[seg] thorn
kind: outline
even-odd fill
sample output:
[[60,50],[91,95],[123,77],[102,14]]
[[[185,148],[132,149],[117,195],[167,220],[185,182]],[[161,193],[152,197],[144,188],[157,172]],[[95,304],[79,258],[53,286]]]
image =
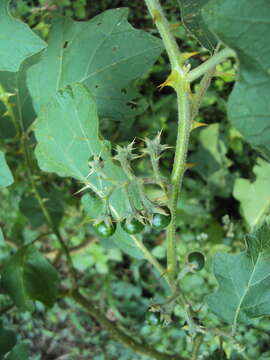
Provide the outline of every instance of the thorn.
[[197,164],[194,163],[186,163],[185,166],[185,170],[188,170],[192,168]]
[[159,278],[161,279],[162,278],[168,273],[168,270],[165,270],[160,276]]
[[181,23],[177,23],[175,24],[170,24],[170,27],[171,31],[174,31],[181,26],[183,25]]
[[188,60],[189,58],[194,56],[200,53],[196,51],[194,52],[188,52],[181,54],[181,59],[184,61]]
[[160,21],[161,17],[161,15],[159,11],[155,9],[152,11],[153,21],[156,22]]
[[193,121],[192,126],[192,130],[197,128],[200,127],[208,126],[208,124],[206,123]]
[[157,86],[160,89],[158,90],[162,90],[165,86],[170,86],[174,88],[176,85],[178,81],[178,76],[177,72],[173,71],[163,83]]
[[85,186],[73,194],[74,195],[76,195],[85,190],[91,187],[88,185]]
[[165,86],[169,86],[173,87],[172,84],[172,82],[168,79],[170,78],[166,79],[166,81],[157,86],[159,88],[160,92]]
[[235,73],[231,73],[227,72],[216,71],[214,74],[215,77],[226,77],[224,76],[229,77],[236,78],[236,74]]

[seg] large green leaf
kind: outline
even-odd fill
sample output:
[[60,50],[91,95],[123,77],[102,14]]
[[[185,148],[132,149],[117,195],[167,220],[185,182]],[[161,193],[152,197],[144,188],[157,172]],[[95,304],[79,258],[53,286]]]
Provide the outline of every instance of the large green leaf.
[[219,196],[228,197],[232,190],[233,181],[233,177],[228,171],[231,162],[226,155],[228,151],[220,130],[220,124],[215,123],[200,131],[199,138],[200,145],[197,152],[190,157],[190,161],[195,164],[194,171],[198,172],[208,184],[211,191],[218,192]]
[[178,0],[181,12],[181,18],[184,25],[199,42],[206,48],[210,51],[213,52],[217,44],[217,41],[215,37],[207,28],[202,17],[201,11],[203,7],[209,0]]
[[262,159],[258,158],[257,165],[254,166],[253,171],[256,176],[256,180],[252,182],[247,179],[240,178],[236,179],[234,187],[233,195],[240,203],[241,207],[241,211],[246,221],[251,228],[257,225],[262,222],[265,215],[269,212],[270,208],[270,164]]
[[247,247],[247,251],[234,255],[222,253],[216,255],[214,261],[214,269],[215,275],[219,283],[219,290],[207,297],[207,302],[210,309],[226,322],[236,324],[240,321],[247,322],[251,319],[265,315],[270,315],[270,224],[264,224],[264,225],[246,237]]
[[[37,121],[35,131],[37,141],[36,154],[39,165],[43,171],[54,172],[61,176],[69,176],[81,181],[84,185],[88,185],[98,193],[104,195],[104,189],[113,187],[115,182],[127,181],[127,177],[120,168],[112,162],[109,144],[108,142],[100,139],[98,129],[98,119],[95,101],[86,87],[81,84],[73,84],[73,85],[59,91],[48,104],[43,106]],[[126,202],[122,190],[118,187],[113,192],[110,198],[110,205],[114,218],[119,219],[127,214]],[[96,218],[101,215],[102,206],[98,200],[93,198],[89,195],[83,196],[83,204],[90,218]],[[89,171],[89,166],[88,164],[89,158],[96,156],[101,155],[104,161],[104,166],[102,170],[109,180],[100,179],[96,173],[88,177]],[[138,256],[141,252],[135,248],[130,237],[126,236],[128,243],[128,248],[134,250],[134,256]],[[121,236],[118,241],[122,243]]]
[[90,157],[94,155],[101,155],[107,157],[106,143],[100,139],[98,132],[98,121],[95,101],[85,86],[80,84],[73,84],[73,85],[59,91],[51,100],[40,112],[35,128],[35,133],[38,144],[36,148],[36,154],[41,170],[54,172],[61,176],[69,176],[80,180],[87,183],[87,176],[89,172],[88,162]]
[[2,360],[4,359],[4,355],[10,351],[14,346],[16,343],[17,342],[15,333],[13,331],[5,329],[1,327],[0,330],[0,360]]
[[29,360],[30,358],[30,351],[29,344],[25,343],[19,343],[21,344],[16,344],[15,346],[6,358],[5,360]]
[[2,0],[0,3],[0,31],[1,35],[0,40],[0,71],[8,71],[17,72],[19,69],[21,63],[28,57],[42,50],[47,44],[34,34],[28,26],[20,21],[13,18],[9,12],[9,4],[10,0]]
[[149,69],[160,53],[162,49],[160,40],[147,33],[131,27],[127,21],[128,10],[124,7],[104,12],[87,22],[75,22],[69,19],[59,19],[53,25],[50,33],[48,47],[44,52],[39,63],[33,66],[28,72],[28,84],[37,112],[38,112],[42,104],[46,104],[55,92],[69,84],[80,82],[86,85],[90,89],[97,101],[99,116],[113,118],[120,121],[137,113],[136,107],[131,101],[138,98],[138,93],[130,86],[130,82],[138,78]]
[[11,298],[19,309],[23,311],[31,310],[33,300],[39,300],[48,306],[52,306],[56,298],[58,289],[58,274],[54,268],[34,246],[24,246],[17,251],[15,255],[13,255],[3,269],[1,283],[2,287]]
[[5,187],[11,185],[13,182],[13,177],[8,166],[6,162],[4,153],[1,150],[0,153],[0,188],[3,187]]
[[224,43],[236,51],[240,64],[240,71],[239,78],[230,96],[228,104],[228,115],[233,124],[246,139],[252,145],[270,157],[270,104],[269,100],[270,86],[270,41],[267,35],[270,31],[270,2],[267,0],[260,0],[256,1],[250,0],[211,0],[203,9],[203,16],[208,26],[218,37]]

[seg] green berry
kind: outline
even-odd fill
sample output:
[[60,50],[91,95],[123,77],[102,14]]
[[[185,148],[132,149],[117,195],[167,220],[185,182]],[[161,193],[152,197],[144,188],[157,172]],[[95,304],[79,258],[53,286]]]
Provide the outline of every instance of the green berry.
[[109,237],[113,235],[116,229],[116,224],[113,222],[111,217],[107,219],[105,220],[107,221],[102,221],[97,223],[93,225],[94,229],[97,234],[98,235],[102,237]]
[[171,214],[169,208],[165,207],[163,208],[167,215],[159,213],[154,213],[152,219],[152,225],[154,229],[158,230],[162,230],[168,226],[171,220]]
[[139,233],[144,229],[144,225],[138,220],[134,218],[130,221],[126,219],[121,222],[121,226],[125,232],[126,232],[129,234],[135,234]]
[[145,321],[147,325],[158,325],[160,321],[160,319],[158,313],[154,312],[149,312],[149,310],[146,314]]
[[203,268],[205,263],[205,259],[204,255],[200,252],[193,252],[188,255],[188,262],[193,265],[194,265],[194,270],[199,271]]

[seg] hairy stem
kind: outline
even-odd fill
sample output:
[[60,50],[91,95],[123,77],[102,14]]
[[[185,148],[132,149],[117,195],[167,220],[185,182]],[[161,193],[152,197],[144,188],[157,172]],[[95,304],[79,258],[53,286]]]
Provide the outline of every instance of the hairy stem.
[[170,62],[172,69],[175,69],[179,74],[183,75],[184,71],[179,64],[180,56],[180,51],[176,41],[170,29],[170,25],[164,14],[163,10],[158,0],[145,0],[146,5],[153,20],[160,34],[167,52]]
[[165,270],[161,264],[158,261],[144,245],[135,235],[130,235],[130,236],[133,240],[138,248],[144,253],[145,259],[147,259],[153,266],[161,275],[162,277],[163,275],[165,279],[168,283],[169,285],[169,279]]
[[192,353],[192,357],[191,360],[197,360],[198,358],[200,346],[201,346],[203,338],[201,335],[198,335],[194,341],[193,349]]
[[201,104],[201,102],[211,82],[211,81],[216,69],[213,66],[213,68],[209,70],[206,72],[201,80],[197,90],[193,96],[192,107],[192,112],[191,117],[193,121],[197,116],[198,115]]
[[132,336],[128,335],[128,330],[124,331],[118,327],[116,322],[111,321],[104,315],[100,311],[96,304],[81,294],[77,290],[65,295],[70,296],[73,300],[79,304],[97,321],[111,334],[113,338],[122,343],[130,348],[135,352],[142,355],[151,357],[151,358],[159,360],[188,360],[178,355],[171,355],[159,352],[137,340]]
[[236,56],[235,51],[229,48],[226,48],[215,54],[206,61],[194,69],[190,71],[187,75],[187,79],[190,83],[200,77],[206,73],[211,69],[228,58],[230,57],[234,57]]
[[177,270],[176,247],[176,216],[177,204],[181,188],[183,176],[185,171],[186,158],[191,127],[191,117],[188,85],[183,79],[177,88],[176,87],[178,108],[178,125],[176,149],[172,174],[171,179],[172,189],[171,187],[170,204],[172,219],[167,231],[167,250],[168,270],[171,281],[175,280]]
[[176,74],[175,78],[175,82],[173,86],[177,94],[178,110],[178,124],[176,150],[171,180],[171,189],[170,200],[169,200],[172,217],[171,222],[167,230],[167,270],[169,279],[172,285],[175,281],[177,270],[176,245],[176,210],[183,176],[185,168],[185,164],[189,137],[191,126],[191,114],[189,98],[189,84],[186,80],[186,74],[184,68],[181,67],[180,57],[181,55],[175,39],[170,30],[170,26],[165,16],[158,0],[145,0],[145,2],[162,38],[164,45],[169,57],[171,68],[171,73]]

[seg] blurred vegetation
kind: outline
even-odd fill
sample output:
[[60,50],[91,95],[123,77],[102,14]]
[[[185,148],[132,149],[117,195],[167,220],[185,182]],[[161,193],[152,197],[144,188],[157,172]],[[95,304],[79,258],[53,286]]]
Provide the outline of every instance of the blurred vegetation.
[[[239,204],[232,194],[235,179],[241,177],[254,179],[253,169],[258,156],[231,126],[226,117],[226,100],[235,80],[235,64],[229,60],[217,68],[219,75],[215,78],[203,102],[197,121],[208,123],[208,127],[195,130],[192,135],[188,162],[195,164],[186,174],[183,193],[178,210],[178,233],[179,239],[177,252],[183,260],[190,251],[202,249],[207,259],[205,269],[198,274],[190,274],[183,280],[183,289],[197,306],[199,320],[206,325],[216,326],[219,322],[215,316],[207,311],[202,298],[216,287],[211,262],[214,253],[221,250],[238,252],[245,246],[241,240],[248,228],[239,209]],[[69,241],[69,246],[74,248],[74,263],[80,273],[80,282],[88,287],[88,295],[99,304],[110,319],[122,322],[131,332],[139,335],[148,343],[154,345],[157,350],[178,352],[185,356],[189,356],[191,348],[184,326],[183,310],[177,305],[173,323],[166,327],[159,325],[149,325],[144,320],[149,304],[160,301],[166,297],[168,290],[164,281],[160,283],[159,275],[144,261],[130,258],[107,240],[97,241],[90,225],[84,222],[86,216],[79,202],[80,195],[73,195],[78,189],[72,180],[63,180],[47,174],[40,174],[40,184],[48,194],[59,192],[64,196],[58,209],[64,204],[64,213],[60,223],[63,234]],[[34,312],[21,314],[10,311],[1,320],[7,329],[12,323],[21,339],[31,344],[31,359],[36,360],[40,359],[147,360],[147,357],[140,356],[115,341],[94,321],[71,301],[61,300],[48,312],[39,302]],[[160,91],[156,87],[164,81],[169,71],[167,56],[163,54],[150,72],[138,81],[138,87],[148,103],[147,111],[129,123],[112,123],[103,118],[101,128],[105,137],[118,144],[131,142],[135,134],[138,138],[136,145],[140,146],[141,138],[154,136],[162,128],[162,142],[170,145],[174,145],[176,132],[176,101],[172,90],[168,87]],[[18,0],[12,2],[12,10],[16,16],[26,22],[43,38],[47,39],[52,19],[56,16],[68,15],[79,21],[86,20],[110,8],[126,6],[130,8],[130,22],[136,27],[157,34],[142,1],[114,0],[38,0],[32,1]],[[1,241],[0,260],[4,262],[10,249],[15,249],[16,245],[31,241],[42,235],[41,248],[53,262],[57,245],[54,235],[50,234],[42,218],[25,208],[22,196],[26,190],[26,183],[16,181],[11,191],[2,190],[0,194],[1,203],[0,216],[6,242]],[[252,360],[268,350],[270,324],[265,320],[255,320],[256,326],[242,326],[238,340],[247,346],[247,354]],[[179,11],[175,0],[168,0],[164,6],[174,27],[181,48],[185,51],[200,51],[191,61],[196,66],[209,55],[186,32],[179,22]],[[165,261],[164,233],[158,233],[149,228],[144,233],[146,244],[161,261]],[[9,162],[16,170],[17,178],[22,179],[25,170],[18,160],[20,156],[15,146],[9,153]],[[204,360],[220,345],[213,336],[203,343],[201,347]],[[166,151],[161,161],[163,174],[170,174],[174,150]],[[138,160],[136,164],[138,173],[147,173],[149,166],[146,160]],[[11,131],[10,137],[0,140],[1,147],[8,146],[11,150],[15,140]],[[68,272],[60,260],[56,266],[63,276]],[[1,307],[5,306],[6,299],[3,295],[0,299]],[[149,186],[149,196],[158,190]],[[265,359],[270,359],[270,355],[265,354]]]

